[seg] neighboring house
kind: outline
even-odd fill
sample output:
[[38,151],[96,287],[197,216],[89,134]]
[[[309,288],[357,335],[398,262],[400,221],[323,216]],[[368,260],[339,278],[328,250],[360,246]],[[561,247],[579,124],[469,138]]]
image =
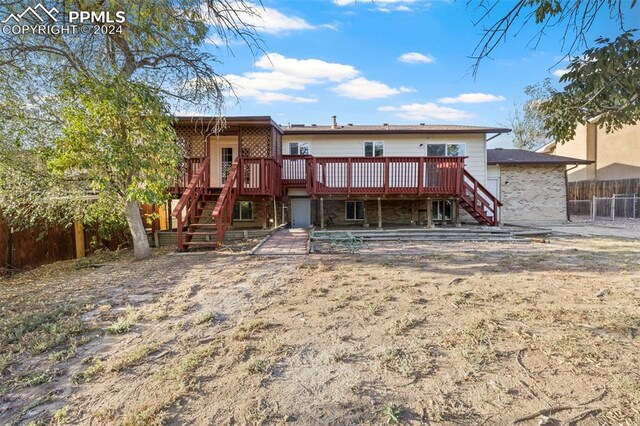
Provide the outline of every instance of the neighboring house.
[[500,211],[500,222],[507,224],[563,222],[567,220],[567,166],[587,166],[592,162],[580,159],[516,149],[487,149],[487,187],[504,203]]
[[187,154],[184,175],[172,190],[178,199],[172,206],[179,247],[182,251],[192,245],[214,245],[209,236],[213,234],[221,242],[228,228],[269,228],[285,221],[296,227],[335,225],[377,226],[423,224],[430,226],[435,222],[473,221],[485,225],[497,225],[501,203],[485,186],[487,180],[486,135],[506,133],[510,129],[471,126],[431,125],[404,126],[396,125],[368,126],[344,125],[319,126],[294,125],[284,129],[266,117],[227,117],[224,130],[215,134],[214,117],[185,117],[176,119],[176,130]]
[[575,138],[564,144],[553,142],[537,150],[539,152],[572,157],[591,161],[591,164],[581,166],[569,171],[569,181],[595,180],[599,181],[635,178],[640,178],[640,122],[632,126],[626,126],[615,132],[607,134],[604,128],[598,126],[596,122],[578,126]]

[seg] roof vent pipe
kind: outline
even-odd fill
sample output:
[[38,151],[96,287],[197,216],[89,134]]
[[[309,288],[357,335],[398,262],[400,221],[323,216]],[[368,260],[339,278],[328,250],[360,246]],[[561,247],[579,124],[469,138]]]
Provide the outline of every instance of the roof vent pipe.
[[330,128],[335,129],[337,128],[337,117],[338,116],[334,115],[332,117],[332,127]]

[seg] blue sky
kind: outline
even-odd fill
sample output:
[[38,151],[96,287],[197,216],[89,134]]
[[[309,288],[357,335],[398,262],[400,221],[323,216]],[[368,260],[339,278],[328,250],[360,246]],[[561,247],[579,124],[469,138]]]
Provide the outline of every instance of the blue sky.
[[[526,27],[514,37],[514,33],[494,51],[492,59],[483,62],[476,78],[471,75],[473,60],[469,58],[481,36],[481,26],[473,26],[481,12],[463,1],[381,0],[357,0],[274,1],[264,0],[259,17],[249,19],[256,25],[268,56],[258,52],[255,56],[241,43],[231,45],[232,52],[208,46],[224,63],[216,68],[234,83],[240,100],[229,99],[226,115],[270,115],[279,123],[329,124],[331,115],[338,115],[338,123],[375,124],[445,123],[494,126],[507,124],[507,116],[515,101],[521,100],[523,87],[549,77],[556,80],[566,62],[562,62],[561,28],[551,28],[534,51],[529,44],[537,29],[533,26]],[[616,22],[603,17],[593,27],[589,35],[590,41],[599,36],[615,36],[619,30]],[[511,138],[507,134],[490,142],[491,147],[511,145]],[[491,16],[496,18],[514,3],[504,0]]]

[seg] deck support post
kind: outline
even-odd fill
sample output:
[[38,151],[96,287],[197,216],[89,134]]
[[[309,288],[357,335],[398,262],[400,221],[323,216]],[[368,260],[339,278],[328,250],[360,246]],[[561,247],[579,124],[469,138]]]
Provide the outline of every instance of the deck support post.
[[434,228],[433,219],[433,206],[431,198],[427,198],[427,228]]
[[267,221],[267,210],[268,212],[267,206],[267,202],[265,199],[262,203],[262,208],[263,224],[262,228],[265,229],[267,229],[268,222]]
[[378,228],[382,228],[382,212],[381,199],[379,196],[377,199],[378,218]]
[[320,200],[320,223],[321,229],[324,229],[325,227],[324,208],[324,198],[321,197]]
[[84,230],[82,221],[75,221],[74,224],[75,249],[76,253],[76,258],[84,258],[86,254],[85,253],[85,247]]
[[457,227],[461,227],[460,218],[460,211],[459,200],[457,199],[453,199],[452,201],[453,213],[453,217],[454,225]]
[[[274,195],[273,200],[273,228],[277,227],[278,226],[277,213],[277,205],[276,198]],[[283,219],[284,221],[284,218]]]
[[411,222],[411,225],[416,225],[418,221],[417,213],[416,200],[412,200]]

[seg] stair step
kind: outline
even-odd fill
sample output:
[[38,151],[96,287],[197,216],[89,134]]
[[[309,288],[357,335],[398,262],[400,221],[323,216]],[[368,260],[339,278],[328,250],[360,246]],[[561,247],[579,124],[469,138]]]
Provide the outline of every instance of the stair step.
[[200,241],[196,242],[192,241],[193,242],[184,242],[183,245],[188,246],[208,246],[213,247],[217,245],[217,242],[215,241]]
[[188,232],[184,233],[184,235],[193,236],[210,236],[216,234],[213,232],[200,232],[194,231],[196,232]]

